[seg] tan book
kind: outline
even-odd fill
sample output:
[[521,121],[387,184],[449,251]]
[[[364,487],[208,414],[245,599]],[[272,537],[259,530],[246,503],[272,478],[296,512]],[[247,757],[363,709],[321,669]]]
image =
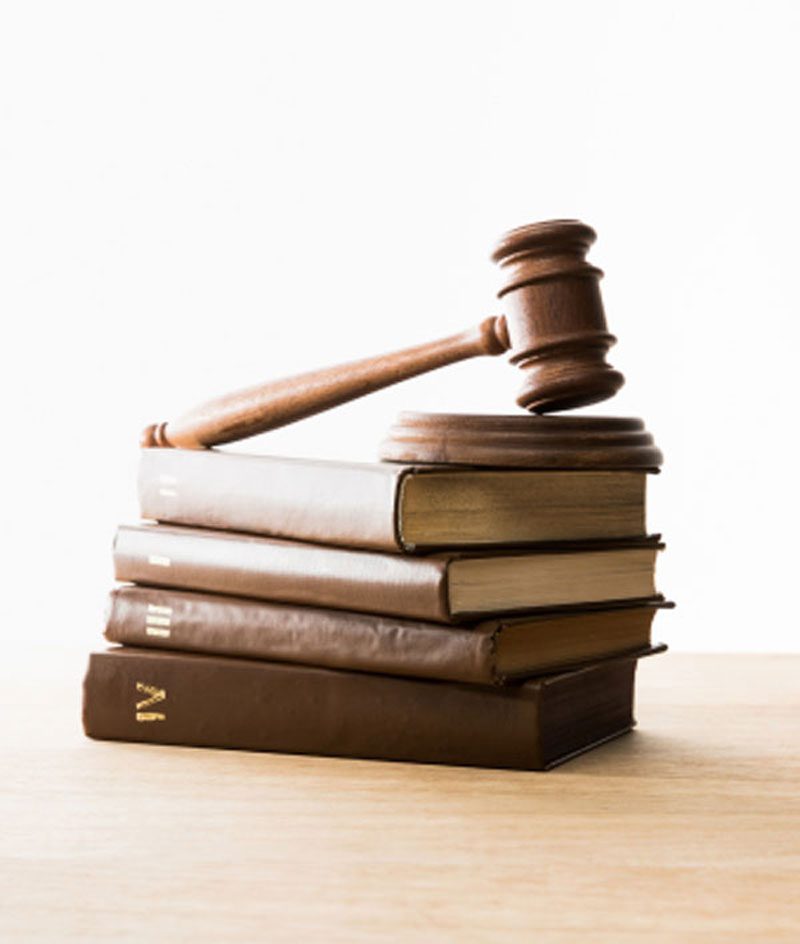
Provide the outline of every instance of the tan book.
[[651,624],[657,608],[670,605],[658,599],[643,604],[578,610],[546,611],[522,617],[495,619],[455,626],[347,611],[277,603],[214,594],[143,586],[122,586],[111,592],[105,630],[106,640],[124,645],[306,664],[402,676],[433,678],[479,684],[498,684],[573,667],[607,657],[644,650],[651,645]]
[[141,517],[164,522],[269,535],[274,537],[367,549],[410,553],[440,548],[474,548],[532,544],[542,542],[615,539],[642,537],[645,533],[645,473],[636,471],[593,471],[491,470],[449,466],[414,466],[389,463],[347,463],[238,454],[213,450],[143,449],[140,462],[139,487]]
[[429,621],[459,622],[478,615],[523,612],[538,608],[650,598],[655,595],[654,570],[659,545],[656,539],[604,547],[540,547],[517,553],[451,553],[414,557],[354,550],[219,531],[145,524],[119,527],[114,545],[115,579],[140,584],[198,590],[284,602],[398,616]]

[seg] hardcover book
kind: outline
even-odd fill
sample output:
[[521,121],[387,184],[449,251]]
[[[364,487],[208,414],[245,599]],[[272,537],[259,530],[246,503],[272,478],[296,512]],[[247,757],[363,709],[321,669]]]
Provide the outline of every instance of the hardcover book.
[[264,534],[274,537],[391,552],[414,552],[442,548],[464,548],[521,545],[542,542],[640,537],[645,534],[645,472],[633,471],[592,471],[492,470],[447,466],[416,466],[387,463],[349,463],[248,455],[220,451],[148,448],[141,451],[139,489],[141,517],[170,523]]
[[477,615],[522,612],[537,608],[578,604],[648,599],[655,595],[654,576],[658,539],[601,547],[539,547],[528,551],[485,554],[449,553],[417,557],[353,550],[219,531],[146,524],[119,527],[114,546],[115,577],[118,581],[211,592],[438,622],[458,622]]
[[513,679],[545,674],[615,655],[640,651],[650,646],[652,621],[657,608],[668,605],[656,598],[640,605],[553,611],[518,618],[492,619],[475,624],[452,626],[368,614],[153,587],[124,586],[111,591],[104,637],[112,643],[313,665],[395,675],[432,678],[478,684],[504,684]]
[[84,686],[83,719],[86,734],[94,738],[182,745],[539,770],[548,768],[631,729],[636,658],[618,659],[511,687],[476,686],[276,663],[122,647],[91,655]]

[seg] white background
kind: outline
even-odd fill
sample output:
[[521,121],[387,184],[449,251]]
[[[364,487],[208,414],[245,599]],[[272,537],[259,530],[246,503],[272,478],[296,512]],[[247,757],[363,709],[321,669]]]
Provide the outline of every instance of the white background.
[[[676,649],[798,650],[796,428],[798,332],[798,104],[800,5],[790,3],[346,2],[36,3],[4,3],[0,17],[0,289],[3,405],[2,517],[3,635],[7,644],[99,646],[104,595],[111,583],[110,544],[115,524],[136,517],[135,475],[139,429],[232,387],[447,335],[497,311],[489,247],[506,228],[549,217],[580,217],[600,233],[591,259],[607,272],[603,288],[609,324],[620,340],[610,359],[628,378],[621,395],[591,412],[643,416],[667,456],[665,471],[652,482],[650,524],[667,538],[659,585],[680,607],[660,617],[660,634]],[[252,450],[369,459],[399,409],[511,412],[520,376],[499,358],[456,366],[247,444]]]

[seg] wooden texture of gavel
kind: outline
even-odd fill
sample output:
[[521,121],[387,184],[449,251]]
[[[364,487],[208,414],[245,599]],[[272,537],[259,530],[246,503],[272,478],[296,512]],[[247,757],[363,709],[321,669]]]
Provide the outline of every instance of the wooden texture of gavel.
[[414,376],[472,357],[511,352],[510,361],[522,370],[525,378],[516,403],[535,413],[559,411],[601,401],[613,395],[623,385],[624,377],[605,362],[605,353],[616,340],[607,329],[599,287],[602,272],[584,259],[597,234],[588,226],[576,220],[557,220],[533,224],[510,231],[498,243],[491,257],[500,267],[504,278],[498,294],[505,311],[460,334],[404,350],[270,382],[233,393],[197,407],[175,421],[148,426],[142,434],[142,446],[202,448],[243,439],[288,424]]

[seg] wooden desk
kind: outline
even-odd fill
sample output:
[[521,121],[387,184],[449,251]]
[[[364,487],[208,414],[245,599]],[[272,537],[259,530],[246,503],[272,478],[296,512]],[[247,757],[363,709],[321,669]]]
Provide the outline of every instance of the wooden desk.
[[0,669],[4,740],[0,850],[0,939],[4,942],[265,942],[484,941],[590,942],[800,941],[800,656],[690,656],[669,654],[640,665],[639,731],[548,774],[534,774],[89,742],[79,733],[78,706],[83,656],[55,654]]

